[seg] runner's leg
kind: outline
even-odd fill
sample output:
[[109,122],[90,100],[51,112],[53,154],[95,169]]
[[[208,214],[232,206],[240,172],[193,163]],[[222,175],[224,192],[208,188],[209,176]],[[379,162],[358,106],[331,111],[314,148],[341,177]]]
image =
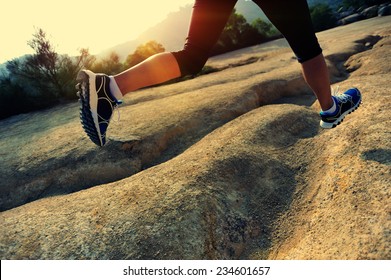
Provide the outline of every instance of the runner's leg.
[[145,87],[161,83],[184,75],[197,73],[201,70],[209,56],[209,53],[217,41],[237,1],[238,0],[196,0],[193,8],[187,40],[183,50],[171,53],[167,52],[155,55],[135,66],[119,74],[114,76],[114,78],[120,90],[124,94]]
[[299,0],[295,1],[289,0],[254,0],[261,8],[274,25],[284,36],[287,40],[296,56],[301,64],[304,78],[317,97],[323,111],[329,109],[333,104],[330,85],[329,74],[323,55],[314,31],[307,2],[306,0]]

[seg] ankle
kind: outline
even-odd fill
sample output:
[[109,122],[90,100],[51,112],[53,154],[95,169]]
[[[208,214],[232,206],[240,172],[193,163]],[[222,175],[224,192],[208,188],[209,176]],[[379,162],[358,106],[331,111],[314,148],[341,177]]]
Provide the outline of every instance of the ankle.
[[325,113],[334,113],[336,110],[336,103],[334,99],[335,98],[331,98],[331,104],[330,104],[327,106],[324,107],[328,109],[325,110],[323,109],[321,110]]
[[118,100],[122,100],[123,96],[123,95],[114,77],[115,76],[109,76],[110,80],[110,84],[109,85],[110,91],[113,96],[114,97]]

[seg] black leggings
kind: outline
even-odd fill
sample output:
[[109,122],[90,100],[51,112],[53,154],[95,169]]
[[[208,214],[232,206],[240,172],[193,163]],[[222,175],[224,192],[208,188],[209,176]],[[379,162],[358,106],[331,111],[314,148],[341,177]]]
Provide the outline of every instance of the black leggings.
[[[196,0],[194,5],[187,39],[183,50],[173,53],[179,65],[182,75],[195,74],[199,72],[205,64],[208,58],[211,50],[219,38],[237,1],[238,0]],[[322,53],[312,25],[308,5],[306,0],[253,0],[263,11],[275,27],[284,35],[300,63],[302,63]]]

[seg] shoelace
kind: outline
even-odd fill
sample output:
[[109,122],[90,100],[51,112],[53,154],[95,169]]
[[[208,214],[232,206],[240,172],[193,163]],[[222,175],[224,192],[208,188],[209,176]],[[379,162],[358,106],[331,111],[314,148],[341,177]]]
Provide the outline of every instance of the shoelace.
[[337,96],[337,95],[339,91],[339,86],[340,88],[339,84],[336,89],[332,89],[332,96]]
[[337,88],[332,90],[332,96],[333,96],[343,103],[344,103],[348,102],[351,98],[351,97],[345,94],[342,94],[338,95],[339,90],[339,86],[338,84]]
[[118,100],[117,99],[116,104],[113,111],[114,111],[118,112],[117,117],[118,115],[117,120],[114,121],[118,122],[120,121],[120,110],[119,108],[121,104],[122,104],[124,103],[120,100]]

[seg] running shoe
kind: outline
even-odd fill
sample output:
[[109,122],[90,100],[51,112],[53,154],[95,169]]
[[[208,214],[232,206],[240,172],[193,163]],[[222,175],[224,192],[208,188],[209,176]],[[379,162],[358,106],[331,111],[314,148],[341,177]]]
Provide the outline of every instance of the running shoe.
[[107,75],[101,74],[96,74],[88,70],[83,70],[78,73],[77,80],[79,82],[76,86],[80,100],[80,115],[81,123],[85,132],[94,143],[99,146],[104,146],[106,142],[106,132],[114,110],[114,109],[123,102],[116,99],[110,92],[109,85],[110,79]]
[[336,105],[336,111],[333,113],[326,113],[322,111],[320,113],[321,120],[319,125],[323,128],[333,128],[340,124],[343,120],[346,115],[356,110],[359,106],[361,102],[361,95],[360,91],[356,88],[351,88],[342,94],[334,96],[332,96]]

